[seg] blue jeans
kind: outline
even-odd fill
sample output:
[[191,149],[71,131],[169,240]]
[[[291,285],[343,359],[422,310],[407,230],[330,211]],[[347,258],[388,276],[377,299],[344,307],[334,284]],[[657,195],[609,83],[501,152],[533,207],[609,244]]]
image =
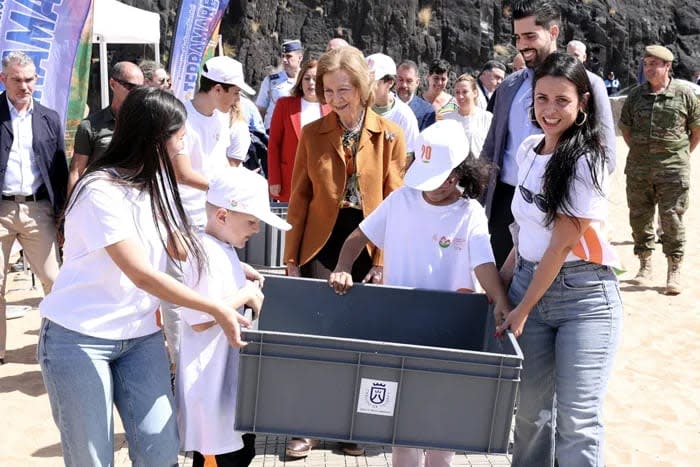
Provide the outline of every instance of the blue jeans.
[[158,332],[151,335],[133,339],[115,340],[100,339],[69,330],[44,318],[41,328],[37,354],[50,402],[53,416],[61,435],[61,443],[66,466],[86,467],[93,466],[112,466],[114,462],[114,435],[113,404],[116,405],[125,429],[130,458],[134,466],[161,467],[177,465],[179,445],[168,364],[162,333]]
[[[565,264],[545,294],[530,313],[519,341],[524,357],[515,428],[515,439],[512,467],[541,467],[554,466],[555,456],[559,465],[567,467],[590,466],[603,466],[603,442],[602,407],[612,365],[619,342],[622,314],[622,306],[617,279],[611,268],[581,261]],[[537,264],[519,259],[508,295],[512,304],[519,304],[531,280]]]

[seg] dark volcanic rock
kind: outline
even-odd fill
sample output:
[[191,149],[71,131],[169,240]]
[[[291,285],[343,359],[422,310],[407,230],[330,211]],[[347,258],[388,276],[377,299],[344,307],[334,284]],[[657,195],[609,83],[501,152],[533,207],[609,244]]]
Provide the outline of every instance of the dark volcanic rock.
[[[279,54],[279,43],[282,38],[300,38],[307,46],[308,54],[320,54],[329,38],[339,35],[367,53],[382,51],[399,60],[407,57],[425,66],[435,57],[445,58],[455,66],[455,74],[478,70],[485,61],[495,57],[509,62],[514,52],[508,2],[495,0],[387,0],[381,1],[359,0],[260,0],[256,1],[232,0],[224,19],[224,40],[232,45],[239,59],[243,61],[250,81],[257,84],[263,79],[265,68],[275,64]],[[560,2],[564,19],[559,44],[562,48],[571,39],[581,39],[589,48],[589,68],[601,74],[611,69],[626,85],[634,82],[643,47],[654,42],[669,46],[676,55],[675,72],[677,76],[690,77],[693,71],[700,68],[700,2],[696,0],[577,0]]]
[[[269,68],[277,64],[281,40],[285,38],[300,38],[306,46],[307,54],[316,56],[323,52],[326,42],[332,37],[343,37],[366,53],[384,52],[398,60],[407,58],[418,62],[424,68],[434,58],[443,57],[454,65],[455,74],[478,70],[485,61],[494,57],[509,62],[515,52],[511,39],[512,33],[508,1],[488,0],[231,0],[224,18],[222,32],[229,51],[243,62],[249,82],[257,86]],[[560,2],[564,19],[559,44],[562,48],[571,38],[583,41],[589,48],[588,68],[602,74],[609,70],[614,71],[624,85],[633,84],[644,46],[655,42],[670,46],[677,58],[674,67],[676,76],[689,78],[694,70],[700,69],[700,0],[572,0]],[[177,0],[124,0],[129,4],[153,11],[160,11],[162,16],[163,53],[166,58],[175,19]]]

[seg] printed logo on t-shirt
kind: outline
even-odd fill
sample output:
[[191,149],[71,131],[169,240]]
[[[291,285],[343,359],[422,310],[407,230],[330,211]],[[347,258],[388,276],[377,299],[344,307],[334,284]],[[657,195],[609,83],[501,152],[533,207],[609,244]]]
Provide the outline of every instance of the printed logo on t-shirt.
[[438,234],[433,234],[432,239],[437,242],[440,247],[444,249],[449,248],[451,245],[455,250],[461,251],[464,247],[466,243],[466,239],[461,237],[451,238],[443,235],[438,238]]
[[447,248],[452,244],[452,240],[450,238],[443,236],[439,239],[438,243],[441,248]]
[[427,163],[431,162],[432,151],[432,147],[428,145],[422,145],[421,150],[421,158],[422,162]]

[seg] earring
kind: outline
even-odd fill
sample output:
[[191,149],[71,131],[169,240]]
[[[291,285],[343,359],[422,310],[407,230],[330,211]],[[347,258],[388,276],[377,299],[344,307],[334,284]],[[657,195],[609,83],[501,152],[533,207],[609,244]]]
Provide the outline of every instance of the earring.
[[[587,113],[581,110],[580,110],[574,123],[575,123],[575,125],[580,127],[581,126],[587,121]],[[580,115],[583,115],[583,117],[579,123],[579,119]]]
[[531,122],[536,123],[536,118],[534,112],[534,107],[532,106],[531,105],[528,109],[528,113],[529,119]]

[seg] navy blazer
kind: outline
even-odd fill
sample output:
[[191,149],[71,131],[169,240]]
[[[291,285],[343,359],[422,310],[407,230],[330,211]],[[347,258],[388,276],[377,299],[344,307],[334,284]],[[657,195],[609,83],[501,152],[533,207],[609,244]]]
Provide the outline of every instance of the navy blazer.
[[408,105],[414,113],[418,122],[419,132],[436,122],[436,113],[432,105],[430,104],[421,97],[415,94]]
[[[60,214],[65,204],[68,178],[68,169],[64,145],[64,136],[59,116],[55,111],[43,106],[34,100],[33,104],[32,127],[33,140],[32,146],[39,169],[42,180],[45,186],[56,217]],[[13,139],[12,125],[6,92],[0,93],[0,186],[4,186],[4,180]]]
[[494,191],[499,176],[500,168],[502,167],[504,151],[507,143],[509,115],[512,102],[518,90],[527,76],[526,70],[522,69],[508,76],[497,88],[489,101],[488,110],[492,112],[494,116],[482,149],[480,157],[498,167],[492,172],[487,189],[484,206],[487,214],[490,218],[490,214]]

